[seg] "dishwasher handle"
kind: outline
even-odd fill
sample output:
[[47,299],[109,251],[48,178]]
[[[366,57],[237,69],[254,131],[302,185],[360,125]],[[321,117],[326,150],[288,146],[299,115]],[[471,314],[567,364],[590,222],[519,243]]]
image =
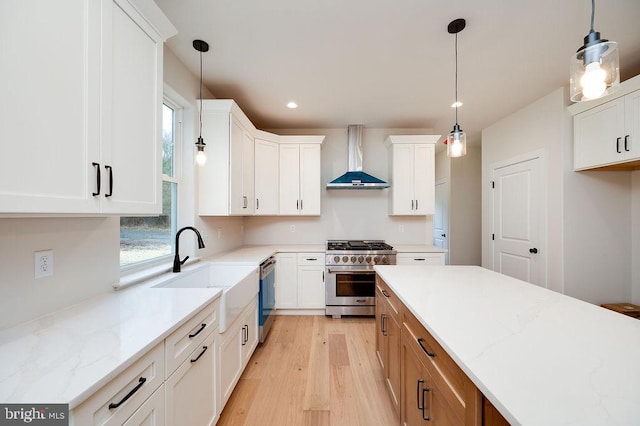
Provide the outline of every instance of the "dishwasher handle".
[[261,280],[263,278],[273,271],[275,268],[276,261],[274,257],[272,256],[260,264],[260,276]]

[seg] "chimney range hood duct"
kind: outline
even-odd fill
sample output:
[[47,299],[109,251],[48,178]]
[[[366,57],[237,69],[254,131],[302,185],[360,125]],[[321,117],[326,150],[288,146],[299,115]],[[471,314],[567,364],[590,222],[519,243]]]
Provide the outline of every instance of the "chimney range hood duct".
[[389,183],[363,172],[362,161],[363,156],[362,147],[362,125],[349,125],[348,130],[348,171],[344,174],[326,184],[326,189],[384,189],[390,187]]

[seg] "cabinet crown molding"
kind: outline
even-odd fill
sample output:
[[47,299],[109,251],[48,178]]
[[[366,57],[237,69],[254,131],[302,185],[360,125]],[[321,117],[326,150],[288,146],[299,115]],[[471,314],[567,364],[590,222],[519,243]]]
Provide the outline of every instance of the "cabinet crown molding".
[[436,144],[442,135],[389,135],[384,142],[387,147],[391,146],[393,144],[410,144],[423,143]]

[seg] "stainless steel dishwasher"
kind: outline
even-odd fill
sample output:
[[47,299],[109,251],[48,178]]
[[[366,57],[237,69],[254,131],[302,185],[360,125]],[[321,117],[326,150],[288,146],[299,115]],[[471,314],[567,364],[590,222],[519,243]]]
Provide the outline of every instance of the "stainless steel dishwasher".
[[259,341],[263,343],[270,329],[274,319],[275,309],[275,267],[276,259],[272,256],[261,263],[260,268],[259,293]]

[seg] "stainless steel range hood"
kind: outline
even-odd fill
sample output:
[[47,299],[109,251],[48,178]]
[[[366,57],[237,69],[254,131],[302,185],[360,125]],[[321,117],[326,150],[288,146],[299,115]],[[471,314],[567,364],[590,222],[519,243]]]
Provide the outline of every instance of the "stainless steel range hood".
[[363,152],[362,151],[362,125],[350,125],[348,128],[348,171],[344,174],[326,184],[326,189],[383,189],[391,187],[388,183],[364,172],[362,165]]

